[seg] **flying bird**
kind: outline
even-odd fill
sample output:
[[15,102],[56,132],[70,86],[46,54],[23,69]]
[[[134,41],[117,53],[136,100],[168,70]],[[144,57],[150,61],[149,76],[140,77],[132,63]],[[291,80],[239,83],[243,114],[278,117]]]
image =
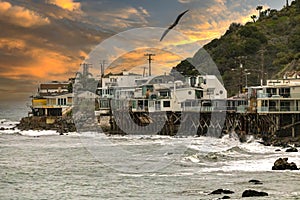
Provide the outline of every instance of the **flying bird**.
[[176,26],[184,14],[189,11],[189,9],[185,11],[179,15],[178,16],[175,21],[169,28],[165,30],[160,40],[161,42],[165,36],[166,36],[168,32]]

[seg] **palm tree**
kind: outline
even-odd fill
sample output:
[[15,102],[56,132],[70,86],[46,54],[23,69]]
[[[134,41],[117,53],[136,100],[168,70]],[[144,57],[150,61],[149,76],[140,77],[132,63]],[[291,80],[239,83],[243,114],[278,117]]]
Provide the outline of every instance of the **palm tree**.
[[263,6],[257,6],[256,9],[257,10],[259,11],[259,17],[261,17],[261,11],[263,8]]
[[89,65],[84,63],[83,65],[82,63],[83,70],[82,74],[81,72],[76,72],[75,79],[75,83],[77,83],[81,84],[82,87],[85,88],[87,87],[89,82],[90,82],[89,79],[93,79],[90,77],[94,76],[89,72],[88,68],[89,70]]
[[251,18],[255,24],[256,21],[254,20],[258,17],[256,15],[252,15]]

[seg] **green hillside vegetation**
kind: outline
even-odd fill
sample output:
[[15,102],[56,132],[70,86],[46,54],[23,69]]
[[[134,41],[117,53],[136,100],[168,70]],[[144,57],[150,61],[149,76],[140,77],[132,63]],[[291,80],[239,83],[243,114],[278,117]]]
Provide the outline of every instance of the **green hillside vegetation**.
[[[227,31],[223,36],[208,43],[204,48],[210,55],[216,64],[223,78],[223,81],[230,95],[234,95],[238,90],[241,82],[245,88],[245,76],[246,72],[252,74],[248,74],[248,86],[260,84],[260,79],[281,78],[286,71],[300,70],[300,0],[295,0],[290,5],[286,6],[280,11],[269,9],[265,9],[261,6],[257,6],[258,15],[248,16],[251,21],[244,25],[236,23],[232,23]],[[195,73],[191,68],[187,61],[183,61],[174,69],[185,74],[191,75]],[[241,62],[243,65],[243,70],[240,69]]]

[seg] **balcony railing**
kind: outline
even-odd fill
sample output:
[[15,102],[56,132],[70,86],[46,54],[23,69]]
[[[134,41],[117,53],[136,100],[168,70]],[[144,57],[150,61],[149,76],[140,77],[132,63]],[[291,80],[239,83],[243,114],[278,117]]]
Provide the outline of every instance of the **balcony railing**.
[[257,98],[262,98],[260,99],[269,98],[284,98],[282,99],[291,98],[299,98],[300,100],[300,93],[291,93],[293,94],[285,93],[278,94],[264,93],[258,93],[257,96]]
[[290,106],[277,106],[279,107],[272,106],[266,107],[268,106],[261,106],[263,107],[258,107],[257,110],[258,113],[265,113],[278,112],[285,113],[290,112],[288,113],[293,112],[300,112],[300,107]]

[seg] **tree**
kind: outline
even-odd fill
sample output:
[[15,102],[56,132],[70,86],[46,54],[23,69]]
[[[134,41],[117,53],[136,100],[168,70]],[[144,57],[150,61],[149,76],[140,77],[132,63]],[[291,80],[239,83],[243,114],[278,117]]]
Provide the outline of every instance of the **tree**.
[[258,17],[256,15],[252,15],[251,18],[255,24],[256,21],[254,20]]
[[296,6],[296,9],[297,13],[300,13],[300,0],[295,0],[294,2]]
[[257,6],[256,9],[257,10],[259,11],[259,17],[261,17],[261,11],[263,8],[263,6]]

